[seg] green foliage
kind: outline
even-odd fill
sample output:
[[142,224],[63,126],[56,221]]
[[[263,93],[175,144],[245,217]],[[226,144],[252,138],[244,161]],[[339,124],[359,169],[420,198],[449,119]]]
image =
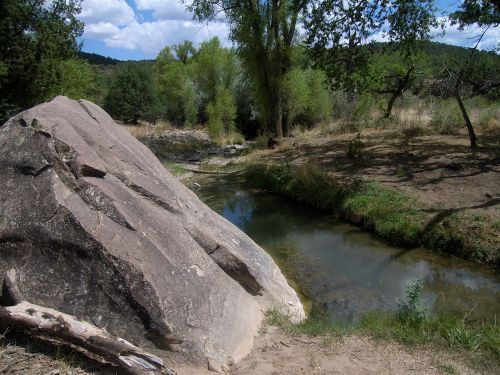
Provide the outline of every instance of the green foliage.
[[61,61],[74,58],[79,46],[78,39],[83,31],[83,24],[77,19],[77,15],[80,11],[80,0],[56,0],[49,2],[37,0],[3,0],[0,4],[0,90],[3,94],[0,103],[0,124],[15,110],[29,107],[48,99],[58,85],[58,75]]
[[415,200],[404,194],[375,183],[368,183],[345,200],[343,204],[343,209],[346,216],[354,218],[361,218],[364,225],[372,228],[379,236],[396,244],[417,244],[420,240],[420,236],[423,226],[425,215],[417,210]]
[[458,11],[453,12],[450,17],[453,23],[458,23],[462,30],[466,25],[477,24],[480,26],[498,26],[500,23],[500,8],[497,2],[489,0],[464,0],[461,4]]
[[[237,76],[240,73],[235,54],[232,51],[222,47],[218,38],[214,37],[208,41],[202,43],[196,57],[193,69],[195,76],[196,85],[199,91],[200,99],[200,107],[202,115],[210,103],[215,103],[218,99],[218,95],[230,95],[232,103],[234,100],[234,93]],[[222,99],[227,101],[227,98]]]
[[153,121],[157,119],[159,112],[157,95],[154,83],[152,69],[149,65],[142,63],[127,63],[121,65],[114,71],[112,83],[105,101],[105,109],[113,116],[118,119],[127,123],[137,123],[139,119]]
[[221,46],[219,39],[215,37],[202,43],[198,51],[193,47],[192,43],[188,42],[170,47],[166,47],[161,51],[156,60],[156,65],[161,103],[165,110],[164,116],[169,120],[177,124],[194,125],[198,122],[206,123],[211,137],[216,138],[224,137],[235,132],[235,121],[237,110],[235,90],[238,78],[241,73],[235,55],[232,51]]
[[300,1],[290,0],[275,2],[235,2],[231,0],[194,0],[190,8],[198,21],[212,20],[221,16],[220,10],[224,9],[223,15],[226,23],[229,27],[232,40],[236,43],[239,56],[248,73],[253,79],[253,91],[258,93],[256,102],[259,106],[259,114],[264,125],[269,125],[277,137],[281,137],[283,133],[281,119],[283,113],[282,100],[284,75],[292,68],[291,53],[291,47],[294,41],[298,19],[308,5],[308,1]]
[[234,120],[236,116],[236,107],[233,96],[228,90],[220,89],[214,101],[210,103],[207,108],[208,121],[207,124],[209,135],[212,139],[217,139],[235,132]]
[[[185,57],[185,62],[175,58],[170,47],[165,47],[159,54],[156,59],[156,63],[159,97],[164,112],[163,116],[168,120],[178,124],[191,125],[195,125],[198,119],[198,100],[195,85],[193,78],[193,68],[191,65],[191,59]],[[173,46],[173,50],[181,48]]]
[[54,83],[47,95],[47,100],[58,95],[64,95],[74,99],[79,99],[83,98],[91,100],[95,100],[95,94],[97,90],[97,74],[92,66],[86,61],[79,59],[70,59],[59,62],[56,72],[56,78]]
[[288,72],[284,80],[284,89],[285,107],[291,123],[304,125],[309,127],[323,121],[328,121],[331,117],[331,97],[328,89],[325,83],[326,79],[324,72],[314,69],[302,69],[297,67]]

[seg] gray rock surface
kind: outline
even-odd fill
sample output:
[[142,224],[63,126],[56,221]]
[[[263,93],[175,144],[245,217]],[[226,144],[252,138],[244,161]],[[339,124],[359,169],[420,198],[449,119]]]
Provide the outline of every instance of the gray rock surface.
[[167,171],[150,151],[118,125],[99,106],[84,100],[76,101],[58,96],[54,101],[37,106],[14,117],[0,128],[0,274],[13,267],[17,270],[20,289],[30,302],[59,310],[93,323],[142,346],[178,351],[193,359],[209,359],[222,364],[239,360],[250,351],[265,310],[269,305],[280,304],[290,311],[298,321],[304,316],[302,305],[269,255],[237,228],[211,210]]

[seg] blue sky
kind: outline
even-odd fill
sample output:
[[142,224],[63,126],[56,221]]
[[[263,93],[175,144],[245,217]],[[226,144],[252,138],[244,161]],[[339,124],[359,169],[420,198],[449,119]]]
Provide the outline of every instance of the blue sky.
[[[85,29],[83,37],[83,50],[123,60],[132,59],[153,59],[164,46],[179,43],[188,39],[196,44],[217,35],[226,45],[230,44],[227,38],[227,28],[223,23],[217,22],[206,24],[202,24],[192,21],[192,15],[185,11],[185,6],[177,0],[83,0],[80,19],[85,22]],[[478,30],[472,27],[460,32],[454,27],[446,25],[446,35],[437,37],[433,40],[451,44],[469,46],[473,44],[472,36],[477,35]],[[481,47],[490,48],[499,45],[500,41],[498,30],[491,30],[485,37]],[[436,4],[441,11],[449,11],[457,8],[461,1],[438,0]]]

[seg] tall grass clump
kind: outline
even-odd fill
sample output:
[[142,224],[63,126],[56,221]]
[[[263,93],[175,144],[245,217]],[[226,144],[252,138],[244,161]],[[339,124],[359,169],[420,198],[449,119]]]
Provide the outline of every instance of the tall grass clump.
[[330,177],[315,164],[312,163],[300,168],[296,168],[289,165],[280,166],[256,164],[249,166],[245,171],[246,178],[258,187],[270,190],[290,197],[296,200],[320,209],[333,212],[337,211],[341,205],[347,193],[346,187],[339,184],[334,183]]
[[445,100],[441,101],[435,103],[435,107],[433,111],[430,126],[436,130],[439,134],[446,135],[458,135],[462,127],[464,127],[464,120],[459,108],[455,102],[450,99]]
[[422,223],[425,219],[426,215],[417,209],[416,200],[405,194],[389,188],[384,187],[376,183],[368,183],[349,196],[343,203],[342,209],[345,217],[355,222],[362,224],[366,227],[371,227],[379,236],[396,244],[402,244],[413,245],[418,243],[420,234],[422,230]]

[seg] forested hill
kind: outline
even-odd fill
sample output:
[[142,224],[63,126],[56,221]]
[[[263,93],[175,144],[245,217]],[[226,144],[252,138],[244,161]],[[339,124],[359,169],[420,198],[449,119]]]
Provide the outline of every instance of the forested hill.
[[[423,51],[430,57],[435,69],[441,69],[443,61],[455,61],[459,62],[467,60],[471,50],[468,48],[441,43],[435,42],[429,42],[424,44]],[[79,52],[79,56],[93,65],[114,65],[125,62],[131,62],[129,61],[124,61],[94,53],[83,52]],[[366,46],[376,51],[382,51],[388,47],[388,43],[374,43]],[[477,51],[476,54],[485,56],[490,55],[497,56],[500,62],[500,56],[494,52]],[[140,62],[151,62],[151,60],[141,60]]]
[[91,64],[96,65],[115,65],[121,62],[123,61],[119,60],[109,57],[104,56],[94,53],[83,52],[79,52],[79,57],[87,61]]

